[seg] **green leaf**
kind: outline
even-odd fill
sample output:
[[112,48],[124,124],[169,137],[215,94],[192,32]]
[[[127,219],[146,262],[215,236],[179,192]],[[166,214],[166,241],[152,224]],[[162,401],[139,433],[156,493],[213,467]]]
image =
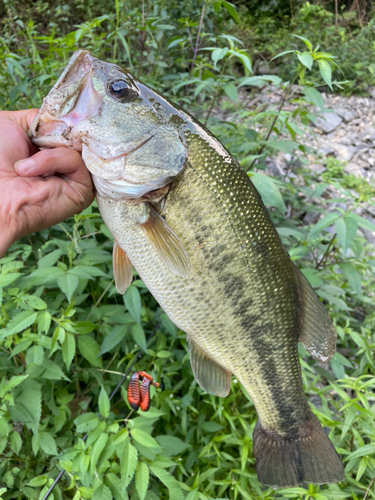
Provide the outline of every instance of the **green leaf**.
[[153,474],[168,488],[170,496],[170,500],[183,500],[184,496],[182,491],[178,483],[174,477],[169,474],[166,470],[150,465],[150,468]]
[[110,489],[115,500],[128,500],[128,497],[126,492],[123,487],[122,488],[121,482],[117,475],[113,473],[107,473],[106,476],[106,482]]
[[349,283],[350,287],[354,290],[358,297],[359,298],[361,298],[361,278],[358,272],[353,265],[349,262],[341,262],[339,265]]
[[148,488],[149,478],[149,469],[146,463],[144,462],[138,462],[137,469],[136,467],[135,481],[136,489],[140,500],[144,500]]
[[18,333],[24,330],[30,326],[34,323],[39,313],[32,311],[23,311],[10,320],[6,328],[2,330],[0,336],[0,340],[5,338],[16,333]]
[[100,485],[93,491],[92,500],[111,500],[113,499],[111,491],[107,486],[100,482]]
[[160,451],[161,449],[160,445],[158,443],[151,435],[140,429],[134,428],[133,428],[131,432],[132,438],[140,444],[149,448],[153,449],[153,451]]
[[79,278],[73,274],[69,274],[69,272],[58,277],[57,280],[58,285],[69,301],[70,301],[72,296],[76,289],[79,283]]
[[308,39],[298,35],[294,35],[293,33],[292,37],[293,36],[300,39],[305,43],[311,53],[313,50],[313,48],[311,43]]
[[345,254],[351,245],[355,236],[356,236],[358,225],[358,221],[353,217],[349,214],[335,221],[335,230],[339,241],[343,247]]
[[324,59],[318,59],[318,62],[320,70],[321,75],[323,79],[327,84],[331,90],[333,90],[332,85],[332,72],[331,65]]
[[174,436],[168,435],[163,435],[156,438],[157,442],[160,444],[165,451],[165,456],[179,455],[185,451],[188,447],[190,446],[178,438]]
[[304,52],[302,53],[297,53],[297,56],[302,65],[306,67],[310,70],[312,69],[313,62],[313,58],[311,54],[308,52]]
[[102,362],[100,358],[98,360],[99,350],[99,346],[93,338],[88,335],[80,335],[78,338],[78,347],[80,352],[84,358],[88,360],[90,364],[94,366],[101,367],[102,366]]
[[139,323],[137,323],[132,326],[132,335],[137,345],[145,352],[147,352],[147,344],[143,328],[142,327]]
[[46,268],[51,267],[58,261],[62,254],[63,253],[61,249],[58,249],[51,252],[40,259],[38,263],[38,267],[41,268]]
[[232,83],[229,83],[223,87],[225,93],[233,102],[237,103],[237,90],[236,86]]
[[22,390],[16,401],[16,405],[9,408],[13,419],[18,420],[24,423],[36,433],[41,417],[41,400],[42,402],[41,386],[36,381],[29,378],[23,383]]
[[102,433],[99,437],[91,447],[89,452],[90,462],[90,471],[93,475],[95,473],[95,469],[100,456],[106,445],[109,437],[107,433]]
[[45,359],[42,366],[44,370],[41,376],[46,379],[53,380],[59,380],[64,379],[68,381],[69,381],[69,379],[64,373],[60,367],[60,366],[56,364],[56,363],[49,359]]
[[26,483],[28,485],[34,487],[38,487],[42,486],[47,483],[48,479],[48,475],[44,474],[33,478],[30,482]]
[[237,22],[239,22],[239,16],[234,5],[224,0],[222,3],[222,4],[233,19]]
[[99,356],[100,356],[110,351],[122,341],[126,335],[127,331],[127,327],[122,325],[118,325],[110,331],[106,337],[105,337],[100,349]]
[[346,458],[349,460],[362,457],[365,456],[371,456],[375,454],[375,444],[368,444],[360,448],[349,454]]
[[22,445],[22,440],[20,435],[17,431],[13,431],[10,435],[10,447],[13,452],[18,455]]
[[38,333],[48,333],[51,323],[51,315],[48,311],[45,311],[38,313],[37,320]]
[[222,429],[223,429],[223,426],[222,426],[216,422],[204,422],[202,425],[202,429],[207,432],[212,433],[217,432]]
[[319,108],[323,111],[324,109],[324,101],[322,96],[318,90],[312,87],[305,87],[302,91],[303,93],[310,102]]
[[37,365],[41,365],[43,363],[44,355],[44,349],[40,346],[34,346],[30,348],[29,348],[26,354],[26,364],[28,365],[33,363]]
[[127,487],[131,481],[135,472],[137,464],[137,451],[135,447],[130,443],[129,434],[126,438],[123,445],[123,452],[121,458],[121,480],[124,487]]
[[269,177],[263,174],[257,173],[251,173],[251,180],[257,190],[261,196],[263,201],[266,206],[273,206],[279,208],[280,212],[285,213],[286,209],[285,205],[279,190],[273,180]]
[[65,338],[63,342],[61,347],[62,355],[64,361],[66,365],[67,370],[69,370],[76,351],[76,346],[74,334],[70,332],[66,332]]
[[46,454],[51,455],[57,455],[58,451],[57,452],[56,444],[54,439],[49,433],[45,432],[40,432],[38,436],[39,438],[39,445],[40,447]]
[[99,397],[99,410],[101,415],[105,418],[107,418],[109,414],[110,410],[110,404],[108,395],[106,391],[102,385],[101,391]]
[[340,218],[339,214],[335,212],[336,213],[329,213],[321,219],[318,222],[310,231],[309,234],[309,239],[313,238],[315,236],[320,232],[332,225],[336,220]]
[[0,277],[0,287],[3,287],[7,286],[15,281],[18,277],[22,276],[22,273],[19,273],[17,272],[15,273],[1,274]]
[[77,428],[77,432],[80,433],[88,432],[94,429],[98,426],[99,422],[99,420],[96,414],[91,412],[90,412],[83,414],[78,417],[74,420],[74,422]]
[[[359,226],[372,232],[375,232],[375,224],[364,218],[356,214],[352,213],[350,213],[350,216],[354,218],[358,221]],[[347,218],[349,215],[348,213]]]
[[130,285],[125,292],[124,296],[124,302],[126,307],[136,322],[140,324],[141,306],[141,300],[139,292],[137,287],[133,285]]
[[45,301],[38,297],[33,295],[27,295],[23,297],[23,299],[28,305],[34,309],[41,310],[46,309],[47,305]]

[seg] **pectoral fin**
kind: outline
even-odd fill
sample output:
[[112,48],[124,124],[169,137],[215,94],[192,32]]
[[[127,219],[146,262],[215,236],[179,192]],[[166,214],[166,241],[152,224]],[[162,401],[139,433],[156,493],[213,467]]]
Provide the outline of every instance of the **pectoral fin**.
[[331,359],[335,352],[337,336],[336,331],[331,319],[324,306],[307,280],[297,267],[295,269],[297,280],[298,295],[300,304],[301,324],[300,334],[298,339],[304,346],[311,356],[321,362],[325,363]]
[[190,271],[190,263],[189,258],[178,237],[161,216],[157,212],[151,204],[149,206],[149,215],[146,221],[141,226],[149,242],[161,260],[171,272],[184,278],[188,278]]
[[115,285],[118,293],[123,294],[127,288],[131,283],[132,279],[132,264],[129,259],[127,255],[118,244],[115,239],[113,249],[113,269],[115,281]]
[[226,397],[230,391],[231,379],[231,373],[206,356],[200,348],[188,337],[190,359],[192,368],[195,378],[202,389],[210,394],[216,395],[222,397]]

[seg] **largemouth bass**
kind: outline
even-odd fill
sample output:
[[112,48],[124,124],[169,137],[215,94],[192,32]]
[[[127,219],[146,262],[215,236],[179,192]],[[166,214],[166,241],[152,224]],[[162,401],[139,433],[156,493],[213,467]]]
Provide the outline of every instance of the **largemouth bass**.
[[324,307],[307,281],[290,259],[260,197],[243,168],[208,130],[185,111],[142,83],[121,67],[94,58],[88,51],[76,52],[43,104],[28,132],[34,143],[42,147],[66,146],[80,150],[94,181],[99,209],[105,223],[115,239],[113,262],[117,289],[122,294],[131,281],[132,265],[171,320],[188,335],[192,371],[201,388],[208,393],[223,397],[229,393],[232,373],[242,384],[256,406],[258,421],[253,434],[253,446],[258,477],[263,484],[275,487],[292,487],[304,482],[322,484],[344,480],[344,470],[335,449],[308,405],[303,390],[297,347],[299,340],[311,355],[321,361],[328,361],[335,352],[336,332]]

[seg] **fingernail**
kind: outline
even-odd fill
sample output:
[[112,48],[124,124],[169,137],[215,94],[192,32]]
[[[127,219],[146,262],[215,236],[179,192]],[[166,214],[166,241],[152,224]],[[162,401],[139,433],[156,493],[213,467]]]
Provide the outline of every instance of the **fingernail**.
[[28,159],[17,161],[14,165],[14,167],[17,173],[27,174],[28,173],[34,169],[35,163],[33,159],[29,158]]

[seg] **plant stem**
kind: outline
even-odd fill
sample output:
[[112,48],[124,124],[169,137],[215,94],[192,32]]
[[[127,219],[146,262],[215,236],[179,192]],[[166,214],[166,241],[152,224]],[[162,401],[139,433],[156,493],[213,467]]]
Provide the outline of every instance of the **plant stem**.
[[[117,36],[117,31],[119,27],[119,0],[115,0],[116,16],[116,34]],[[113,60],[117,59],[116,58],[117,42],[117,37],[116,35],[113,51]]]
[[[296,75],[289,85],[288,89],[287,89],[286,93],[284,93],[282,98],[277,112],[268,131],[266,138],[260,149],[258,155],[261,155],[269,139],[274,127],[277,120],[280,114],[285,103],[289,97],[292,87],[298,76],[299,75]],[[248,170],[251,170],[255,163],[257,159],[258,158],[254,158]]]
[[205,10],[206,0],[204,0],[202,8],[200,22],[197,35],[196,43],[194,51],[192,63],[190,71],[190,75],[191,75],[195,64],[196,56],[198,51],[200,38],[200,35],[203,23],[204,14]]
[[323,256],[321,260],[316,264],[315,269],[318,269],[320,266],[324,261],[328,255],[330,249],[333,243],[335,238],[336,238],[336,234],[335,232]]

